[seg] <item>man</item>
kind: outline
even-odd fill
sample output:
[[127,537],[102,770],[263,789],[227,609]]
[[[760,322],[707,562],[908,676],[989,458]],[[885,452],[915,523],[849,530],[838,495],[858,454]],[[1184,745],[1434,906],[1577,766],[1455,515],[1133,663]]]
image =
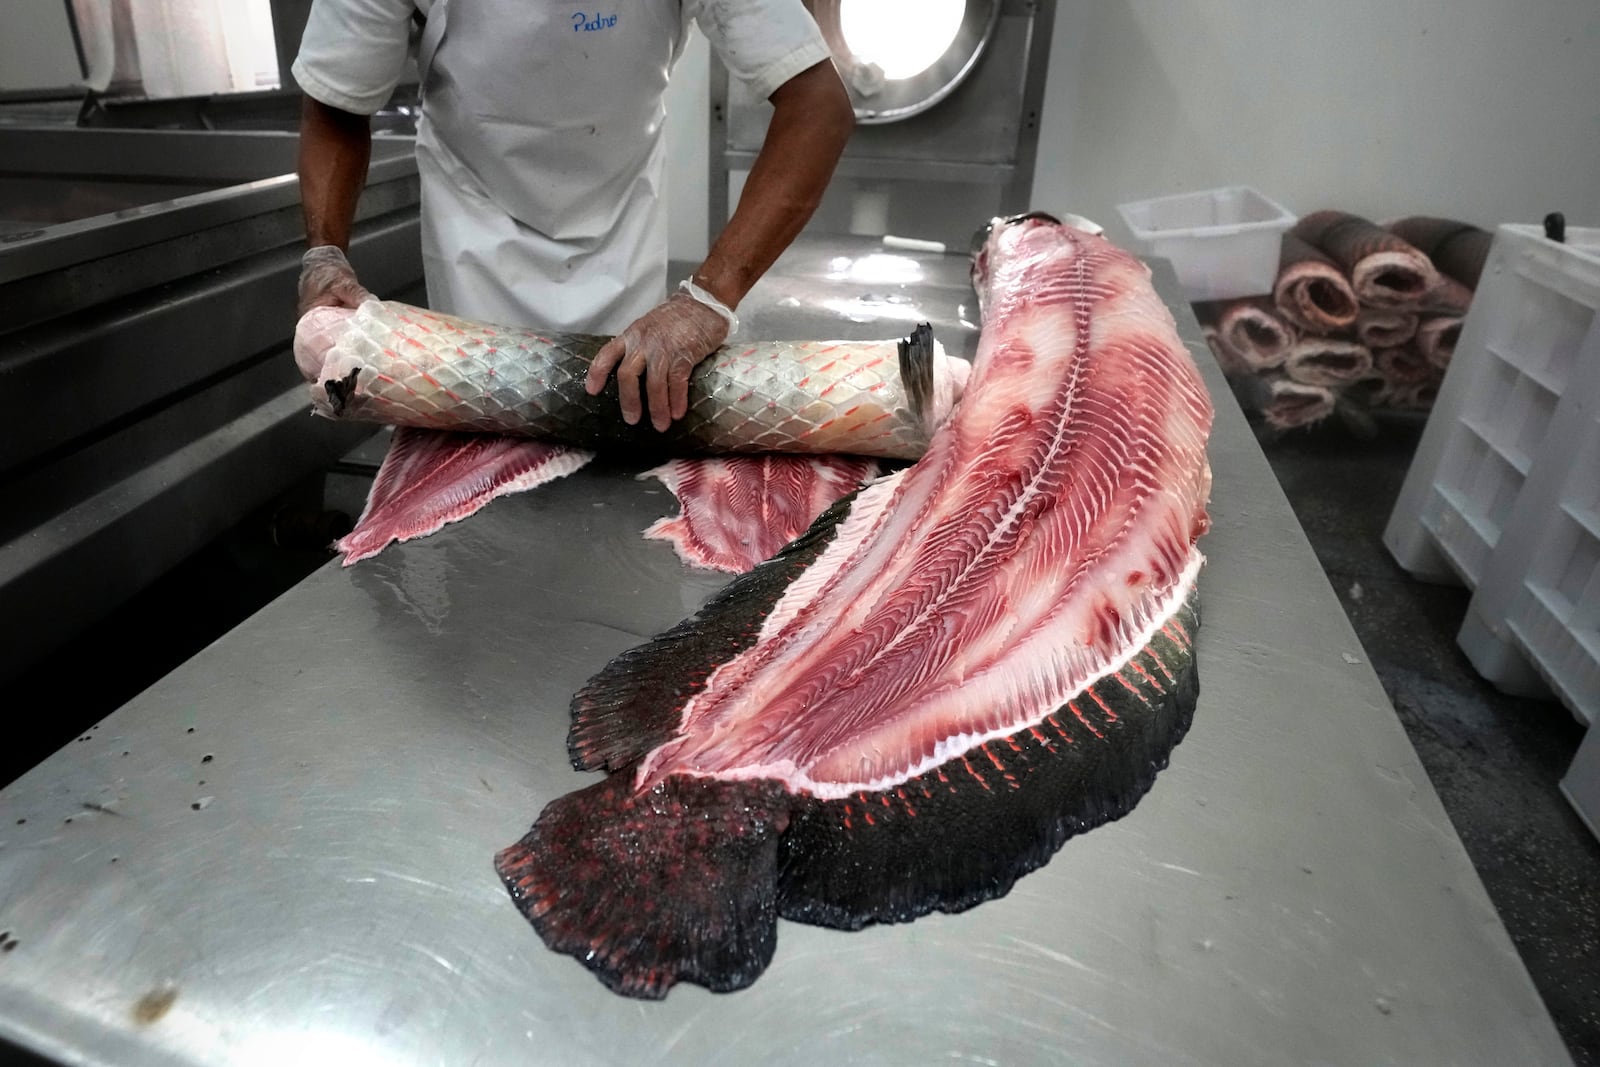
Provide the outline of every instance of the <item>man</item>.
[[[423,103],[416,149],[421,186],[423,257],[430,304],[437,310],[494,322],[617,335],[593,362],[586,387],[596,395],[615,370],[623,415],[631,425],[642,417],[640,381],[643,377],[651,422],[660,431],[686,412],[688,375],[737,325],[733,309],[811,217],[853,126],[853,110],[814,22],[799,0],[609,0],[603,9],[565,7],[535,0],[314,0],[293,74],[305,92],[299,166],[308,242],[300,283],[300,311],[319,305],[356,306],[367,294],[345,258],[353,214],[370,156],[370,115],[386,101],[402,74],[414,13],[425,19],[417,52]],[[684,47],[691,18],[697,21],[728,68],[772,102],[773,118],[736,210],[698,269],[665,302],[666,220],[660,197],[664,168],[663,97],[671,67]]]

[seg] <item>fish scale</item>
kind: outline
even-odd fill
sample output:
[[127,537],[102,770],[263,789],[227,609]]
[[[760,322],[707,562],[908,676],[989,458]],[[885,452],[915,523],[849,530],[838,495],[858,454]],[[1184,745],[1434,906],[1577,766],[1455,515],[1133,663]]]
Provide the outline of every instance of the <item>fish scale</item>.
[[311,379],[315,410],[329,417],[428,428],[531,436],[592,449],[627,448],[685,454],[736,452],[844,453],[907,460],[921,455],[943,411],[925,411],[901,375],[930,363],[933,377],[964,379],[965,363],[937,351],[925,329],[907,340],[771,342],[724,346],[698,366],[690,379],[687,414],[662,434],[646,424],[630,426],[621,420],[615,379],[596,397],[587,393],[584,378],[607,337],[484,325],[390,301],[369,300],[356,309],[315,309],[306,320],[322,314],[330,326],[317,325],[333,343],[317,345],[314,329],[297,335],[297,357]]

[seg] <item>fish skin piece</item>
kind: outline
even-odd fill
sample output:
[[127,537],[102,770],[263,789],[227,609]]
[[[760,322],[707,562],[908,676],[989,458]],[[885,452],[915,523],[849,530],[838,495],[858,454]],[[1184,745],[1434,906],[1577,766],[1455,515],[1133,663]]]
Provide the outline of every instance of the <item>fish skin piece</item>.
[[1281,366],[1298,337],[1298,330],[1284,318],[1269,297],[1255,297],[1236,300],[1208,302],[1194,306],[1201,322],[1212,322],[1222,341],[1245,366],[1256,371],[1269,370]]
[[1268,383],[1267,394],[1262,410],[1266,422],[1276,429],[1283,430],[1312,425],[1331,415],[1335,409],[1337,399],[1332,389],[1326,386],[1283,379],[1276,379]]
[[1436,284],[1438,276],[1433,263],[1421,252],[1396,235],[1359,216],[1334,210],[1322,210],[1300,218],[1290,232],[1328,255],[1344,270],[1361,305],[1375,307],[1413,307]]
[[1355,323],[1360,308],[1356,295],[1340,266],[1316,247],[1299,237],[1291,229],[1282,238],[1279,268],[1273,289],[1273,301],[1286,320],[1306,333],[1333,333],[1349,328]]
[[1307,385],[1330,387],[1345,385],[1367,376],[1373,368],[1373,358],[1370,350],[1364,345],[1348,340],[1324,337],[1306,337],[1297,342],[1290,350],[1283,372],[1293,381]]
[[496,497],[530,489],[577,471],[593,459],[593,452],[525,438],[397,427],[358,523],[334,547],[344,554],[344,567],[375,555],[393,541],[403,542],[434,533],[445,525],[471,516]]
[[1419,318],[1417,314],[1400,309],[1371,308],[1362,310],[1358,316],[1355,328],[1356,341],[1370,350],[1378,348],[1393,347],[1407,343],[1415,336]]
[[1411,216],[1387,222],[1385,228],[1426,255],[1442,275],[1450,278],[1470,290],[1476,288],[1492,245],[1493,234],[1474,225],[1456,220],[1424,216]]
[[[616,659],[575,696],[569,745],[577,767],[610,769],[610,779],[553,801],[522,840],[498,854],[495,865],[520,908],[551,948],[575,955],[618,992],[656,997],[682,979],[725,990],[748,983],[768,960],[767,900],[783,915],[845,928],[972,906],[1044,862],[1068,836],[1129,810],[1186,729],[1196,698],[1194,593],[1210,478],[1204,450],[1211,402],[1142,264],[1104,241],[1035,217],[995,228],[974,265],[986,321],[968,391],[921,461],[838,502],[783,552],[735,580],[691,619]],[[694,840],[696,891],[679,898],[662,882],[684,868],[685,823],[716,832]],[[648,923],[637,915],[642,900],[657,902]],[[776,876],[763,857],[775,837]]]
[[727,344],[697,366],[689,382],[688,412],[663,433],[644,422],[630,427],[621,416],[614,377],[597,397],[588,395],[584,383],[590,363],[608,338],[478,323],[395,302],[372,299],[353,309],[312,309],[296,328],[296,362],[309,383],[313,410],[327,417],[431,428],[529,436],[595,450],[621,450],[643,455],[686,455],[776,451],[915,459],[957,399],[968,365],[942,351],[925,325],[900,341],[783,341]]
[[659,519],[644,532],[645,538],[669,541],[685,564],[742,574],[773,555],[805,531],[826,508],[881,472],[877,461],[841,456],[819,457],[767,454],[670,461],[639,476],[659,478],[680,501],[680,515]]
[[1441,314],[1423,317],[1416,335],[1416,347],[1429,364],[1441,371],[1449,366],[1464,324],[1464,317],[1460,315]]

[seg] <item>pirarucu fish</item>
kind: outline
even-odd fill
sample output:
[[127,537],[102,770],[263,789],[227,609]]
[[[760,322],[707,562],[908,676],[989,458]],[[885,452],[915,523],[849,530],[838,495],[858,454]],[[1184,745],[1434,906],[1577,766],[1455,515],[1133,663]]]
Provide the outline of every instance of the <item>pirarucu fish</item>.
[[590,363],[609,338],[479,323],[392,301],[370,300],[355,308],[315,308],[303,316],[296,329],[295,357],[310,386],[314,411],[328,417],[431,429],[526,436],[587,449],[683,455],[753,452],[838,453],[914,460],[952,407],[970,370],[968,363],[939,351],[926,325],[900,341],[775,341],[725,345],[699,365],[690,378],[687,414],[662,434],[644,422],[632,427],[622,420],[614,378],[598,397],[583,388]]
[[969,907],[1006,893],[1018,877],[1044,864],[1069,836],[1129,811],[1186,730],[1199,692],[1195,665],[1197,538],[1207,529],[1209,397],[1141,263],[1102,239],[1038,215],[995,223],[973,266],[985,323],[967,392],[915,465],[842,499],[775,557],[730,584],[692,618],[611,662],[574,697],[569,745],[575,767],[610,771],[605,780],[550,802],[524,838],[497,854],[496,867],[516,903],[551,949],[575,956],[617,993],[660,998],[679,980],[726,992],[754,982],[773,957],[778,917],[848,929]]

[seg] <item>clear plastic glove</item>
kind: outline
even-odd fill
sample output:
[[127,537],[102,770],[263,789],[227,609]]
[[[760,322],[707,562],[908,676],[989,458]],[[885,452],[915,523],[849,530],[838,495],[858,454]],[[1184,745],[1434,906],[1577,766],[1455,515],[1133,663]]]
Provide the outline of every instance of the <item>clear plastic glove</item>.
[[588,394],[599,395],[614,368],[617,377],[622,414],[627,424],[637,424],[642,416],[639,381],[643,375],[652,425],[658,431],[665,431],[687,412],[687,388],[692,370],[723,343],[737,325],[737,317],[707,293],[687,284],[633,323],[599,350],[585,379]]
[[302,268],[298,284],[298,314],[302,316],[311,308],[325,306],[355,308],[372,295],[359,282],[343,251],[334,245],[323,245],[310,248],[302,257]]

